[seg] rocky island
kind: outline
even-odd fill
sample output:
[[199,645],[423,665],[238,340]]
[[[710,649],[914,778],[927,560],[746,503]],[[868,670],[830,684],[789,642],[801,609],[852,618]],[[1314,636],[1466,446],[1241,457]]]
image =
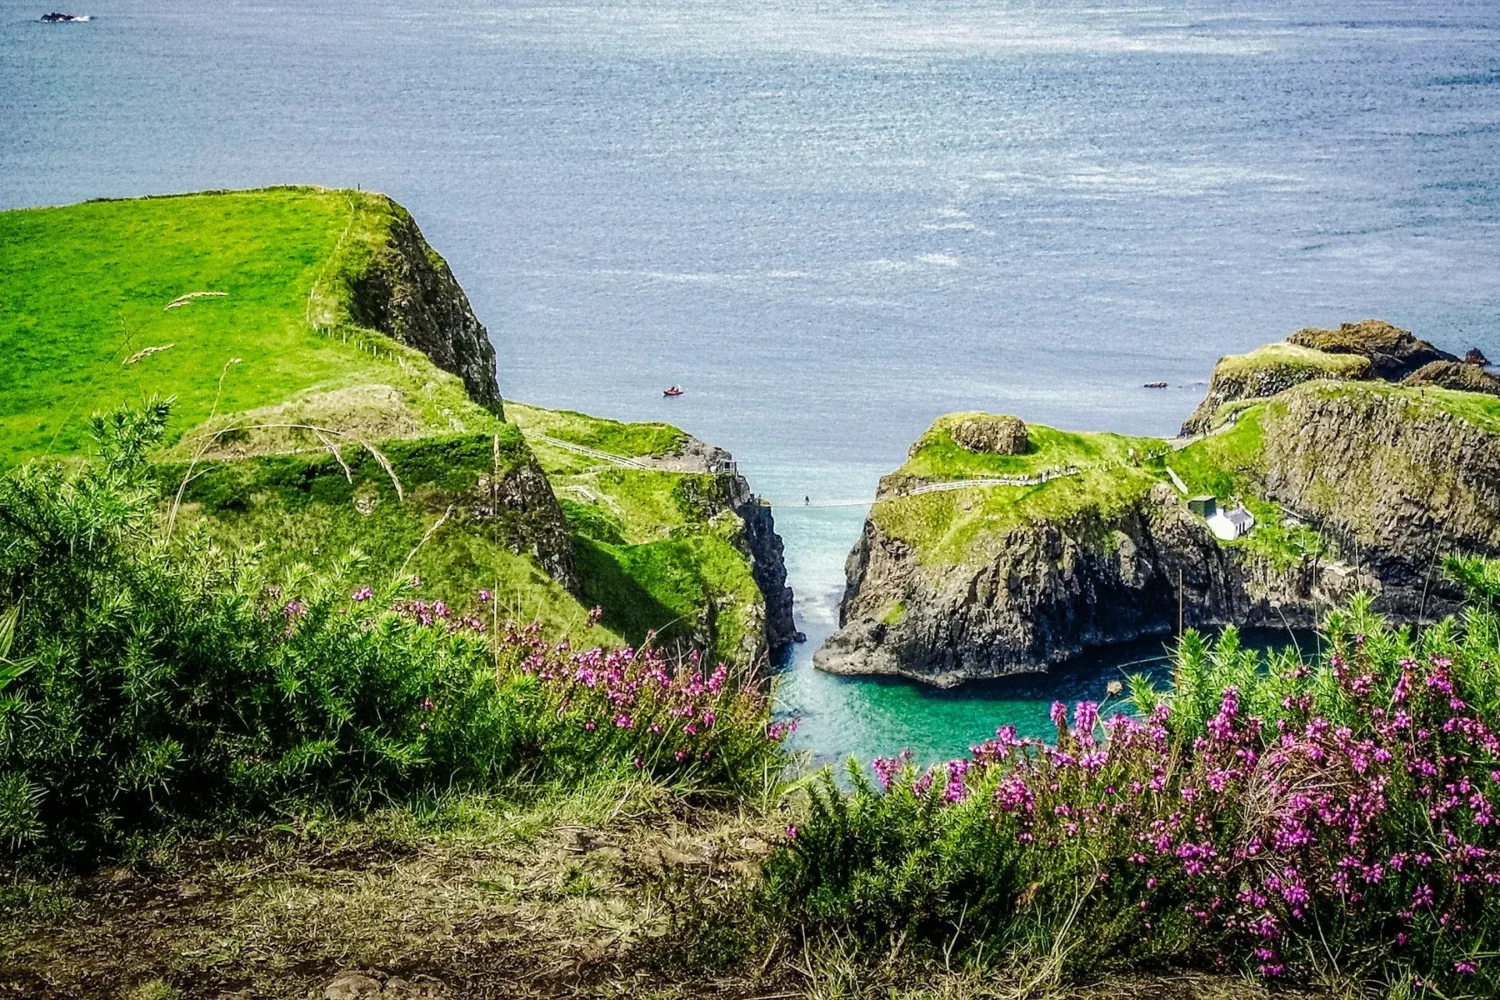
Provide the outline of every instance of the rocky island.
[[[1446,553],[1500,554],[1500,379],[1388,324],[1373,320],[1329,330],[1303,330],[1283,342],[1219,361],[1205,399],[1172,441],[1025,426],[1016,418],[961,413],[941,418],[914,444],[904,466],[883,479],[861,537],[848,559],[840,628],[817,655],[816,666],[832,672],[900,675],[941,686],[1044,668],[1094,647],[1172,631],[1180,614],[1187,625],[1314,626],[1325,612],[1363,590],[1395,621],[1431,620],[1453,610],[1460,595],[1433,568]],[[1240,513],[1222,533],[1203,514],[1222,509]]]

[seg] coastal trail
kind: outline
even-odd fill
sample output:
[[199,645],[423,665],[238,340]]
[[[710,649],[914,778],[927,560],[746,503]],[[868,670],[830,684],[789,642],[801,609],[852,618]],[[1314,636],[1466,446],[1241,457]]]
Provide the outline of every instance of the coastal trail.
[[1058,479],[1079,474],[1082,470],[1075,466],[1055,472],[1032,476],[1017,476],[989,477],[926,483],[873,498],[857,498],[826,500],[788,505],[804,509],[867,506],[879,501],[926,494],[959,490],[971,488],[1000,486],[1015,487],[1040,485]]
[[536,439],[553,446],[621,467],[647,471],[654,471],[659,467],[642,462],[544,435],[533,435]]

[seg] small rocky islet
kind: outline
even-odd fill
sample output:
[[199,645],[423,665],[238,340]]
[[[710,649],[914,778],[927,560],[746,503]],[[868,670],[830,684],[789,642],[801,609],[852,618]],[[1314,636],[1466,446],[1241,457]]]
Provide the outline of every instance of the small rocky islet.
[[[1205,398],[1173,440],[1026,427],[1024,444],[976,433],[977,426],[1024,426],[1018,418],[958,413],[941,418],[914,444],[903,467],[883,478],[861,536],[848,557],[839,628],[815,657],[816,667],[836,673],[902,676],[942,687],[1045,668],[1096,647],[1203,626],[1317,627],[1324,614],[1364,590],[1393,622],[1431,621],[1454,611],[1462,595],[1440,570],[1443,556],[1500,554],[1500,384],[1476,349],[1461,359],[1384,321],[1368,320],[1331,330],[1303,329],[1282,341],[1217,362]],[[1228,532],[1202,516],[1216,508],[1233,512],[1237,522]]]

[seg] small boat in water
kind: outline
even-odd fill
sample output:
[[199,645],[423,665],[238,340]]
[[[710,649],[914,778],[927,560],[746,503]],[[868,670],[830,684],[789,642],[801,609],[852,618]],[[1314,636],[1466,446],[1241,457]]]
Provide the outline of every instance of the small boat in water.
[[683,395],[685,391],[680,385],[674,385],[662,391],[665,397],[673,397]]
[[43,15],[40,20],[45,23],[83,23],[92,20],[91,15],[80,15],[56,12],[52,12]]

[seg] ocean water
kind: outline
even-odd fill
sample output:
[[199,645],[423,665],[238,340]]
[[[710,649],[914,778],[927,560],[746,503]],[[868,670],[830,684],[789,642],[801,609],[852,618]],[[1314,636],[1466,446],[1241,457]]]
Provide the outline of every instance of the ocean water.
[[[630,419],[667,419],[732,450],[758,490],[773,498],[806,633],[780,688],[784,706],[805,716],[799,739],[823,758],[913,748],[928,759],[957,753],[1004,721],[1036,731],[1053,696],[1097,696],[1124,663],[1160,655],[1156,641],[1053,675],[940,694],[903,684],[825,677],[810,670],[811,649],[833,629],[844,559],[865,514],[859,507],[803,508],[800,502],[866,497],[935,415],[982,408],[1067,427],[1169,434],[1195,404],[1214,359],[1309,326],[1379,315],[1450,348],[1500,353],[1500,10],[1491,0],[1248,0],[1100,3],[1071,0],[565,0],[179,3],[166,0],[77,0],[91,24],[40,25],[38,3],[0,0],[0,208],[205,188],[303,182],[384,189],[409,207],[453,267],[494,336],[507,396]],[[689,393],[664,401],[659,388],[675,382]]]

